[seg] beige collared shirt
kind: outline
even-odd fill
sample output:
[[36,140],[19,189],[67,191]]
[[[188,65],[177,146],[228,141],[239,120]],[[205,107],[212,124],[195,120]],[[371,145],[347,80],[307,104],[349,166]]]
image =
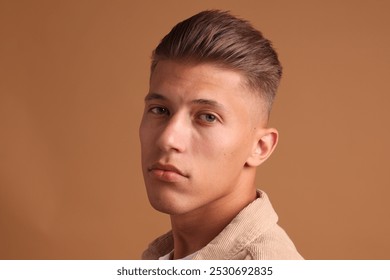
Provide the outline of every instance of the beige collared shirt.
[[[262,191],[258,190],[258,198],[246,207],[208,244],[203,248],[192,255],[192,259],[223,260],[223,259],[240,260],[248,259],[251,260],[273,260],[278,259],[282,260],[289,259],[303,259],[286,233],[277,223],[278,217],[273,208],[266,194]],[[142,253],[142,259],[157,259],[167,254],[173,250],[173,237],[171,231],[153,241],[146,250]]]

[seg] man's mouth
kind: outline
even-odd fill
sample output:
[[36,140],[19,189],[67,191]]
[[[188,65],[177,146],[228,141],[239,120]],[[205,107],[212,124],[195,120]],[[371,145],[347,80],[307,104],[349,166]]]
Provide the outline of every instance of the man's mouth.
[[148,172],[155,178],[166,182],[178,182],[183,180],[184,179],[190,177],[178,168],[173,165],[169,164],[167,164],[155,163],[148,168]]

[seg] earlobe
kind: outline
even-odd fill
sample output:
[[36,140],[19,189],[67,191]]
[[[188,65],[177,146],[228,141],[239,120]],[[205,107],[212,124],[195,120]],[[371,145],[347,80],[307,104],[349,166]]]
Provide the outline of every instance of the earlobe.
[[274,150],[277,144],[278,140],[278,131],[273,128],[267,128],[260,132],[256,142],[254,143],[252,151],[246,163],[247,165],[252,167],[256,167],[260,165],[267,160]]

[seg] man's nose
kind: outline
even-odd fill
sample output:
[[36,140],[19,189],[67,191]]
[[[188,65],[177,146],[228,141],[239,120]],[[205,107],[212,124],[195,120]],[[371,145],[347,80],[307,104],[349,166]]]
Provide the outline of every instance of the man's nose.
[[173,150],[180,152],[184,152],[185,148],[190,136],[189,134],[190,132],[189,128],[190,124],[190,121],[184,114],[176,113],[169,118],[162,129],[160,134],[157,140],[157,146],[163,151],[167,152]]

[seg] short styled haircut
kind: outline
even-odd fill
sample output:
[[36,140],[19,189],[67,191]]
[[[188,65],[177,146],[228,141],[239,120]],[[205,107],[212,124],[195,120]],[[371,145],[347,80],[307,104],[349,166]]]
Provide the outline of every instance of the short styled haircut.
[[246,78],[246,86],[260,94],[266,105],[267,112],[270,112],[280,80],[282,73],[282,67],[278,59],[276,51],[274,50],[270,41],[263,37],[262,33],[254,28],[248,21],[238,18],[225,11],[213,10],[207,10],[199,13],[177,24],[161,41],[152,54],[151,74],[160,60],[168,60],[201,63],[212,63],[218,66],[240,72]]

